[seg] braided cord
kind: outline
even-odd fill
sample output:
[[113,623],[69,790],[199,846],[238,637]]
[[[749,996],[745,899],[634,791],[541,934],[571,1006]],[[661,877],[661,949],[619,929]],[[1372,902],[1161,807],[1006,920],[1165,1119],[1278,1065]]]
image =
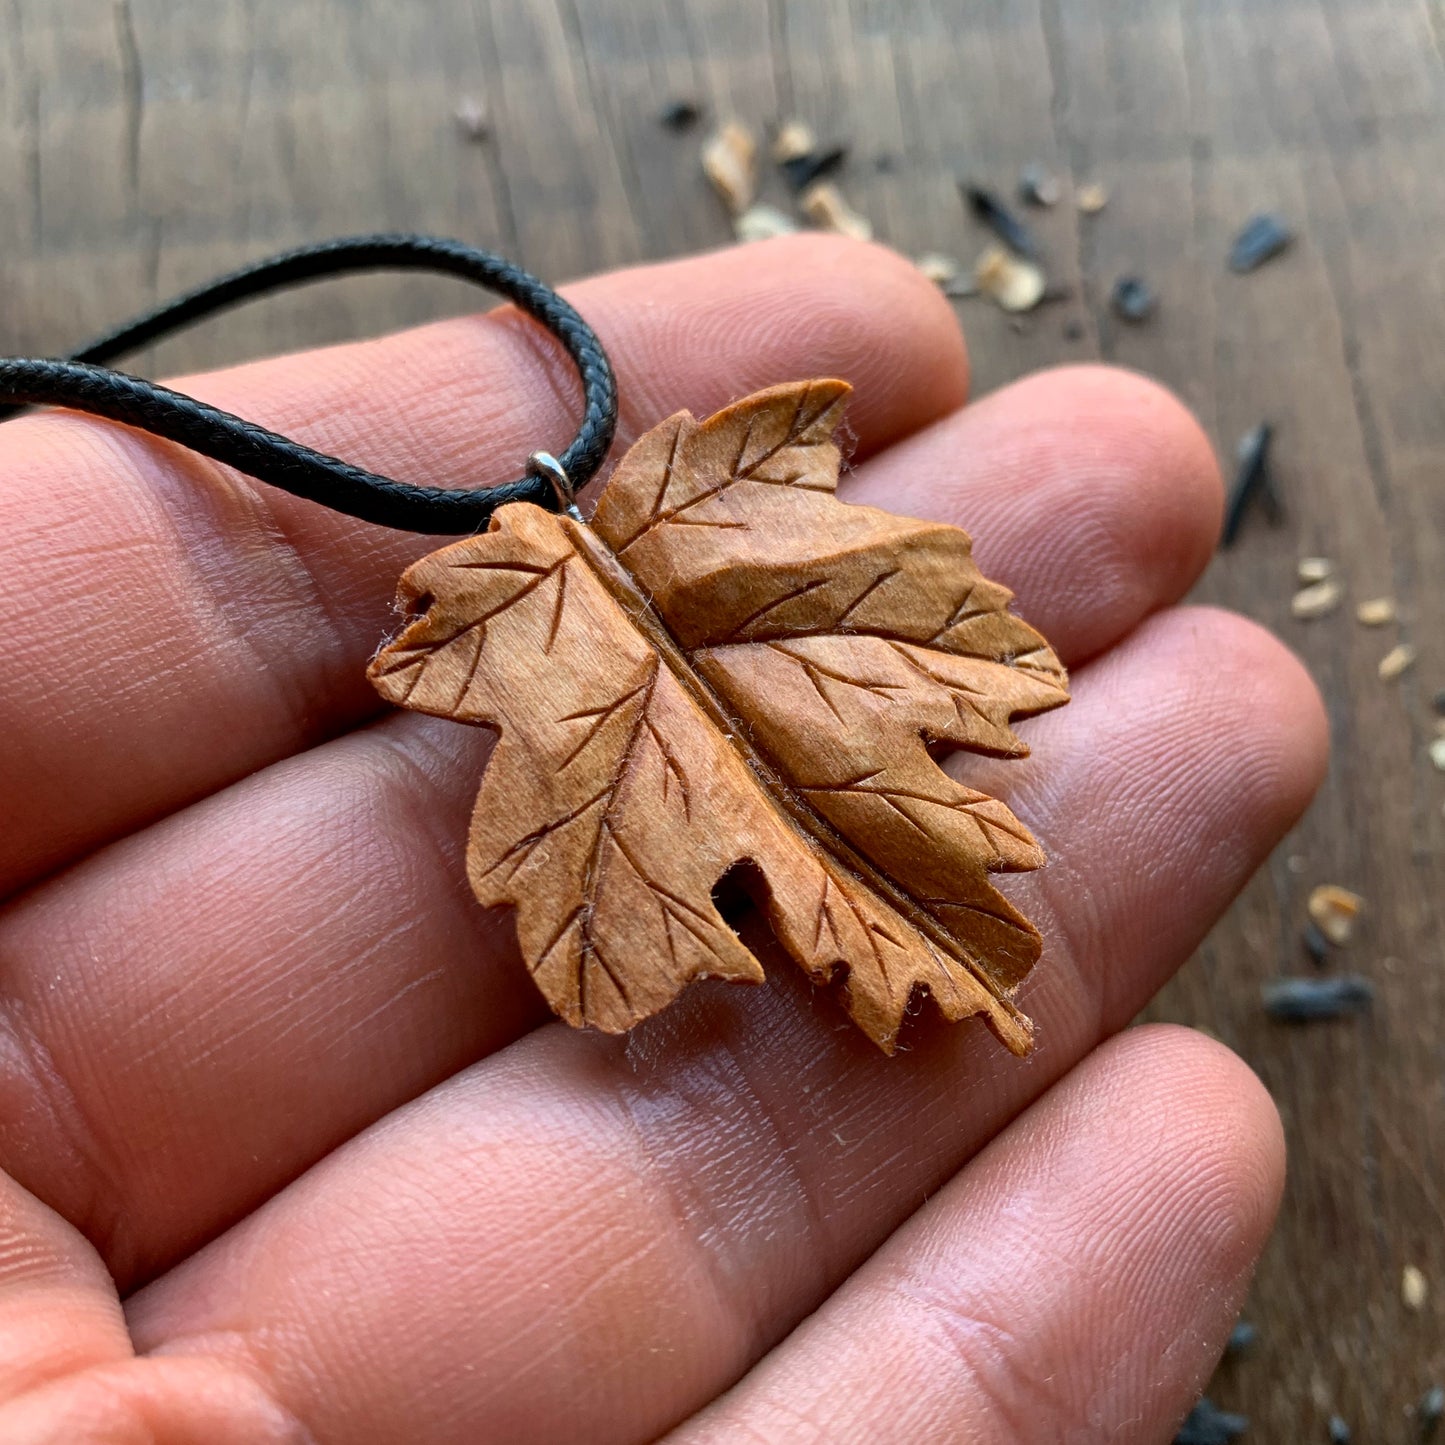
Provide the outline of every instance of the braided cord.
[[563,502],[546,476],[528,475],[496,487],[454,490],[402,483],[350,464],[163,386],[107,367],[104,363],[240,302],[273,291],[336,275],[373,270],[423,270],[450,274],[503,295],[556,336],[576,366],[583,385],[585,411],[577,435],[558,459],[573,489],[578,489],[596,473],[609,449],[617,424],[616,382],[601,343],[579,313],[540,280],[500,256],[451,240],[404,234],[385,234],[334,240],[273,256],[203,285],[115,329],[62,359],[0,358],[0,420],[25,405],[58,405],[118,421],[180,444],[274,486],[365,521],[419,533],[454,536],[482,529],[498,506],[522,499],[555,511]]

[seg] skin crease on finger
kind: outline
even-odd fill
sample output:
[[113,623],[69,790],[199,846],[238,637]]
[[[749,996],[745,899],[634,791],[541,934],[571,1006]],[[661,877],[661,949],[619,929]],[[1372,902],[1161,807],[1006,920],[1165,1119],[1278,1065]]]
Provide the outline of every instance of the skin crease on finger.
[[884,1440],[920,1445],[966,1440],[984,1445],[1163,1441],[1199,1393],[1225,1342],[1276,1211],[1284,1176],[1284,1140],[1275,1106],[1252,1073],[1223,1047],[1184,1029],[1136,1029],[1101,1047],[981,1153],[733,1390],[668,1439],[667,1445],[715,1445],[743,1441],[815,1445],[865,1445]]
[[[770,989],[702,986],[623,1042],[546,1027],[396,1113],[332,1156],[239,1227],[131,1300],[128,1317],[142,1349],[215,1355],[270,1378],[284,1407],[323,1437],[394,1440],[422,1430],[438,1442],[470,1440],[480,1420],[500,1439],[642,1440],[675,1423],[735,1382],[981,1146],[1140,1006],[1188,952],[1308,800],[1323,767],[1319,704],[1305,675],[1265,633],[1225,614],[1186,612],[1163,615],[1078,677],[1077,736],[1050,782],[1056,868],[1016,880],[1047,918],[1070,916],[1021,998],[1043,1040],[1029,1061],[1012,1060],[977,1028],[919,1021],[902,1056],[885,1060],[789,968],[770,959]],[[1126,810],[1097,808],[1116,788]],[[1228,802],[1234,788],[1249,800],[1242,812]]]
[[[123,834],[380,711],[361,670],[390,623],[396,575],[436,541],[368,526],[246,479],[180,448],[89,417],[47,413],[0,426],[1,601],[7,604],[7,686],[0,700],[0,788],[10,825],[0,832],[0,897]],[[882,248],[812,235],[586,280],[566,292],[596,328],[618,369],[624,440],[681,406],[707,413],[751,389],[804,376],[837,373],[858,384],[850,420],[863,456],[960,406],[968,388],[963,338],[945,300],[906,260]],[[508,480],[538,446],[560,446],[576,422],[577,386],[555,342],[509,310],[180,382],[207,401],[388,475],[442,485],[478,486]]]
[[[546,1011],[516,962],[506,926],[469,903],[459,847],[486,746],[476,731],[402,716],[278,766],[98,856],[0,914],[0,948],[9,980],[0,1020],[0,1162],[85,1228],[125,1284],[150,1276],[378,1116],[541,1021]],[[1073,662],[1112,643],[1189,585],[1218,527],[1219,483],[1211,454],[1187,413],[1155,384],[1105,368],[1070,368],[1026,379],[861,464],[844,482],[848,499],[886,505],[901,493],[917,515],[983,523],[1001,577],[1020,584],[1022,606]],[[1098,460],[1110,429],[1128,434],[1117,470]],[[1075,577],[1097,575],[1087,610],[1073,606]],[[994,447],[1006,445],[1010,468],[992,462]]]

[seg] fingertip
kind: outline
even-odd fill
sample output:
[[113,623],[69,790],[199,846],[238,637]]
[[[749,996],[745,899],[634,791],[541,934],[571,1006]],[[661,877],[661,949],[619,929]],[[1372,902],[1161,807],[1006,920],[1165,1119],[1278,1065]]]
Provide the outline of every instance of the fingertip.
[[1237,797],[1248,798],[1254,812],[1250,833],[1277,838],[1293,825],[1309,805],[1324,778],[1330,746],[1328,716],[1318,687],[1299,656],[1260,623],[1229,610],[1208,606],[1190,606],[1175,613],[1176,624],[1193,631],[1212,664],[1211,690],[1216,706],[1203,714],[1230,725],[1223,738],[1235,753],[1239,771]]
[[1011,388],[1014,413],[1030,412],[1044,430],[1030,445],[1062,479],[1057,502],[1066,514],[1054,523],[1100,539],[1101,551],[1128,574],[1120,581],[1141,593],[1136,606],[1140,613],[1179,600],[1204,571],[1217,543],[1223,507],[1223,483],[1212,446],[1195,416],[1171,391],[1153,379],[1118,367],[1090,364],[1053,368],[1028,377]]
[[779,266],[828,281],[824,305],[835,312],[833,324],[842,335],[866,342],[870,339],[857,325],[869,312],[892,318],[910,333],[909,355],[898,355],[895,347],[877,347],[868,371],[877,377],[880,407],[886,414],[911,410],[921,396],[931,412],[930,421],[961,407],[969,397],[970,367],[964,332],[952,306],[937,284],[927,278],[913,261],[887,245],[823,233],[801,233],[766,244],[775,246]]
[[1145,543],[1167,546],[1174,598],[1191,587],[1214,553],[1222,518],[1225,488],[1213,445],[1196,416],[1172,391],[1157,380],[1125,368],[1097,363],[1058,367],[1041,374],[1041,382],[1072,396],[1071,406],[1087,439],[1096,439],[1117,450],[1119,463],[1114,473],[1144,507],[1124,508],[1122,521],[1146,530]]
[[962,332],[946,298],[909,260],[885,246],[825,233],[803,232],[647,268],[592,279],[567,290],[570,298],[595,326],[619,362],[625,421],[630,432],[644,428],[684,404],[700,417],[764,386],[819,376],[840,376],[855,387],[847,417],[862,456],[878,450],[961,406],[967,397],[969,372]]
[[1130,1029],[1099,1050],[1102,1060],[1129,1080],[1130,1091],[1142,1091],[1139,1108],[1175,1123],[1162,1176],[1170,1178],[1183,1199],[1186,1229],[1198,1239],[1214,1241],[1216,1277],[1227,1283],[1249,1273],[1268,1235],[1278,1208],[1284,1184],[1286,1149],[1282,1123],[1274,1100],[1250,1066],[1227,1046],[1193,1028],[1159,1023]]
[[1032,374],[991,394],[890,451],[871,465],[864,492],[897,511],[956,522],[972,534],[980,567],[1016,592],[1020,612],[1040,627],[1071,665],[1077,665],[1110,647],[1149,614],[1178,600],[1200,576],[1218,542],[1223,486],[1209,442],[1191,413],[1165,387],[1134,373],[1105,365],[1066,366]]

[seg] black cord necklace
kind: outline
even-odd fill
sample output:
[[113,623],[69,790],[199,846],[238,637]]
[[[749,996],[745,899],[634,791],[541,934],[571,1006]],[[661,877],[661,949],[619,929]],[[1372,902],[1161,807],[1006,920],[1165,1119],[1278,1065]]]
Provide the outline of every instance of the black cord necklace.
[[[617,427],[617,394],[612,368],[596,334],[569,304],[537,278],[500,256],[456,241],[416,235],[378,234],[330,241],[285,252],[216,279],[118,327],[61,359],[0,358],[0,413],[0,420],[25,404],[61,406],[118,421],[178,443],[278,488],[369,522],[418,533],[451,535],[475,532],[505,503],[524,501],[561,511],[603,463]],[[453,275],[505,296],[557,337],[577,367],[584,391],[584,415],[576,437],[558,458],[538,451],[530,459],[526,476],[488,489],[450,490],[403,483],[362,469],[187,396],[103,364],[239,303],[276,290],[344,274],[371,270],[423,270]]]

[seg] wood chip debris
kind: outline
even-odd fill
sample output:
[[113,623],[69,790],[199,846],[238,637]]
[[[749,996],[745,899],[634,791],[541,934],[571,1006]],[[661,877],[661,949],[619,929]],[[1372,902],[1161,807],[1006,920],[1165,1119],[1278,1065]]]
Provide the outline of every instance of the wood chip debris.
[[781,124],[775,133],[771,149],[772,159],[780,165],[809,154],[817,148],[817,140],[812,130],[806,123],[796,120],[790,120]]
[[1230,1445],[1246,1433],[1249,1427],[1248,1417],[1230,1412],[1222,1411],[1206,1397],[1202,1397],[1189,1413],[1174,1438],[1174,1445]]
[[1002,201],[988,189],[968,181],[959,181],[959,188],[974,218],[993,232],[995,236],[1017,256],[1027,259],[1036,259],[1039,254],[1038,245],[1030,229],[1004,205]]
[[757,145],[752,133],[737,121],[729,121],[711,136],[702,148],[701,163],[705,174],[732,214],[739,217],[752,205],[756,192],[756,167]]
[[1401,1298],[1405,1307],[1413,1312],[1421,1312],[1428,1298],[1429,1288],[1425,1275],[1416,1265],[1407,1263],[1402,1270],[1401,1285]]
[[990,297],[1005,311],[1016,313],[1029,311],[1043,299],[1048,284],[1042,269],[1033,262],[1019,257],[1003,246],[991,246],[979,257],[974,269],[974,276],[980,292]]
[[1264,511],[1273,525],[1282,520],[1283,509],[1275,489],[1268,461],[1273,429],[1267,421],[1263,421],[1241,437],[1236,449],[1236,471],[1228,493],[1220,542],[1221,547],[1228,548],[1236,541],[1244,520],[1251,508],[1257,505]]
[[769,239],[797,232],[801,228],[794,218],[776,207],[766,203],[756,203],[734,220],[734,232],[737,239],[744,243]]
[[1416,648],[1408,643],[1399,643],[1382,658],[1378,665],[1378,675],[1383,682],[1391,682],[1398,679],[1413,666],[1417,655]]
[[1429,754],[1432,764],[1438,771],[1445,772],[1445,736],[1439,736],[1432,741],[1429,747]]
[[1291,611],[1294,618],[1306,620],[1321,617],[1333,612],[1338,608],[1343,598],[1343,588],[1335,579],[1328,578],[1322,581],[1303,588],[1296,592],[1291,600]]
[[849,148],[840,144],[814,150],[806,154],[792,158],[782,163],[782,169],[793,190],[798,193],[806,190],[812,183],[829,175],[840,167],[847,158]]
[[1287,248],[1294,239],[1292,231],[1280,217],[1271,213],[1261,213],[1251,218],[1240,231],[1233,242],[1228,259],[1229,269],[1237,273],[1246,273],[1252,271]]
[[771,152],[773,160],[779,165],[793,190],[801,192],[836,169],[847,158],[847,147],[842,145],[820,148],[814,132],[805,122],[790,120],[779,126],[774,136]]
[[813,222],[823,229],[865,241],[873,239],[873,228],[869,220],[851,207],[835,184],[827,181],[819,181],[810,186],[802,195],[800,203],[804,211]]
[[1110,297],[1112,308],[1120,318],[1132,324],[1142,323],[1152,315],[1157,306],[1156,294],[1146,280],[1136,275],[1123,275],[1116,279]]
[[475,97],[465,97],[457,105],[452,117],[462,140],[472,143],[484,143],[491,136],[491,124],[489,114],[483,102]]
[[1057,203],[1061,194],[1061,187],[1057,178],[1042,163],[1031,163],[1023,168],[1020,174],[1018,190],[1020,199],[1033,206],[1050,207]]
[[937,252],[928,252],[916,259],[915,264],[923,274],[941,288],[946,288],[959,277],[960,268],[959,263],[953,257]]
[[1329,558],[1314,556],[1302,558],[1298,561],[1296,569],[1297,580],[1302,584],[1310,584],[1325,580],[1333,574],[1333,562]]
[[1091,182],[1080,186],[1076,193],[1076,205],[1078,210],[1085,215],[1095,215],[1102,211],[1108,203],[1109,193],[1101,183]]
[[1363,601],[1357,605],[1355,613],[1358,622],[1364,626],[1375,627],[1387,625],[1396,620],[1396,605],[1392,597],[1380,597]]
[[1365,900],[1359,895],[1336,884],[1323,884],[1314,888],[1309,895],[1307,910],[1310,918],[1330,942],[1339,947],[1347,945],[1352,938],[1356,920]]
[[702,115],[701,107],[694,100],[679,97],[667,102],[658,113],[658,122],[666,129],[680,131],[688,129],[698,123]]
[[1359,975],[1345,974],[1326,977],[1286,977],[1267,981],[1262,987],[1262,1001],[1266,1013],[1276,1021],[1300,1023],[1334,1019],[1364,1010],[1374,998],[1374,989],[1369,980]]
[[1416,1422],[1421,1440],[1425,1441],[1431,1439],[1445,1414],[1445,1386],[1437,1384],[1427,1389],[1416,1408]]

